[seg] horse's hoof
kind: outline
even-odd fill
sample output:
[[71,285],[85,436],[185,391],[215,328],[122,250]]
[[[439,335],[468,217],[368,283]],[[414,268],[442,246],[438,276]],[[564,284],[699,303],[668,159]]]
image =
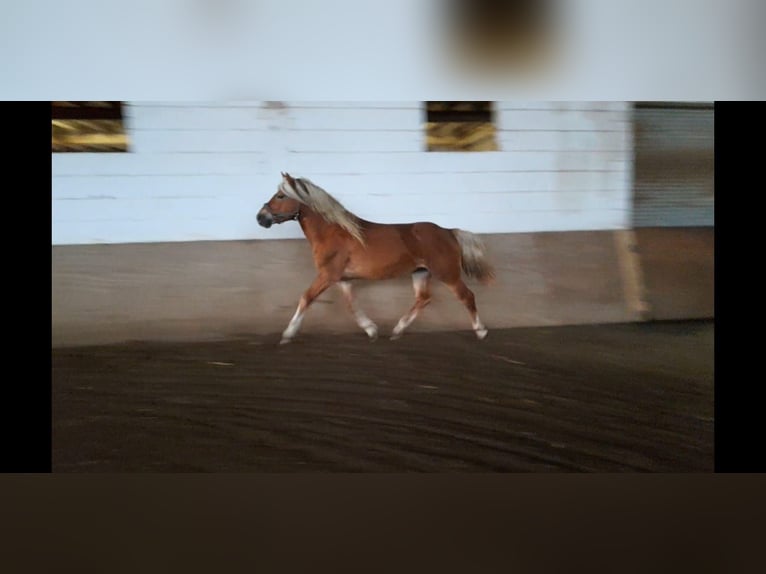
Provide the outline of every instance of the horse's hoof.
[[476,330],[476,335],[479,340],[483,340],[487,337],[488,333],[487,329]]
[[288,338],[284,338],[284,336],[280,341],[279,345],[284,345],[290,343],[292,339]]
[[402,333],[395,333],[390,336],[390,340],[393,341],[400,339],[402,335]]
[[364,329],[370,340],[370,342],[374,342],[378,337],[378,331],[376,327],[369,327]]

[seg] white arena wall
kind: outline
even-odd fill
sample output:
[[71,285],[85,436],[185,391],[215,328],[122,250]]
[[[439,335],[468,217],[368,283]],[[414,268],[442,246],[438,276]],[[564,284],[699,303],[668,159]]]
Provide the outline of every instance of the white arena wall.
[[[52,158],[52,270],[53,276],[52,333],[54,346],[169,338],[202,339],[269,333],[278,338],[315,273],[311,255],[298,225],[292,222],[264,229],[255,222],[258,209],[275,191],[282,171],[314,180],[360,217],[381,222],[430,221],[483,234],[498,275],[496,285],[484,286],[471,282],[482,318],[489,328],[632,321],[650,317],[709,317],[712,312],[710,230],[699,236],[646,233],[636,240],[631,229],[633,173],[632,105],[625,102],[494,102],[499,152],[426,152],[424,102],[279,102],[241,103],[125,102],[128,153],[55,153]],[[406,277],[391,281],[358,283],[359,302],[386,335],[413,301],[411,281]],[[330,289],[311,307],[300,333],[349,332],[365,337],[346,310],[336,289]],[[409,330],[459,330],[473,337],[467,312],[445,288],[435,285],[433,302]],[[643,291],[641,261],[646,262],[647,291]]]
[[425,152],[425,113],[422,101],[393,103],[265,102],[231,103],[125,102],[126,126],[131,148],[125,153],[54,153],[52,159],[52,239],[54,245],[99,244],[301,238],[297,224],[261,229],[254,220],[257,209],[275,190],[281,170],[312,179],[359,216],[381,222],[430,220],[447,227],[460,227],[480,233],[503,233],[625,229],[631,218],[632,153],[631,108],[627,102],[495,102],[495,115],[499,152]]

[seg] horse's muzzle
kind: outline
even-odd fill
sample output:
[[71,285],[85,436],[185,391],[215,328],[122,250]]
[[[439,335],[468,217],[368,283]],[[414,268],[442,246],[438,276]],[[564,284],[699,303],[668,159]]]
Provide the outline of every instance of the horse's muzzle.
[[266,228],[271,227],[274,221],[273,217],[265,207],[258,212],[257,216],[257,220],[260,225]]

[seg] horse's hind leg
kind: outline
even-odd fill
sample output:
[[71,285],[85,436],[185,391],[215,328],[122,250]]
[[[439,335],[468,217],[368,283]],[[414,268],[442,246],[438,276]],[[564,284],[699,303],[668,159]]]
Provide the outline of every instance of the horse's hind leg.
[[376,340],[378,332],[377,327],[373,321],[361,310],[356,303],[352,288],[351,282],[347,281],[341,281],[337,284],[340,286],[349,309],[354,316],[358,324],[367,334],[371,340]]
[[426,270],[418,270],[412,274],[414,291],[416,296],[416,301],[410,310],[398,322],[393,331],[391,338],[393,340],[397,339],[401,336],[403,332],[412,322],[416,317],[421,309],[425,307],[431,301],[429,286],[430,272]]
[[312,302],[332,284],[332,281],[323,275],[317,276],[301,298],[295,313],[287,327],[283,332],[280,344],[284,344],[290,342],[297,332],[302,322],[305,312]]
[[458,279],[455,283],[447,284],[456,296],[466,307],[471,317],[472,325],[477,337],[481,340],[487,336],[488,331],[480,319],[477,310],[474,293],[466,286],[462,279]]

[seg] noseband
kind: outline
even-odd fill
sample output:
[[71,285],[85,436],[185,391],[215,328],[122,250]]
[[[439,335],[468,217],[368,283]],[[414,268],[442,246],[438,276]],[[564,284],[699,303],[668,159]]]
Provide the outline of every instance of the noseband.
[[278,224],[287,221],[294,220],[298,220],[300,215],[300,207],[295,212],[291,213],[284,214],[272,212],[268,207],[268,203],[265,203],[264,206],[268,211],[271,215],[274,222]]

